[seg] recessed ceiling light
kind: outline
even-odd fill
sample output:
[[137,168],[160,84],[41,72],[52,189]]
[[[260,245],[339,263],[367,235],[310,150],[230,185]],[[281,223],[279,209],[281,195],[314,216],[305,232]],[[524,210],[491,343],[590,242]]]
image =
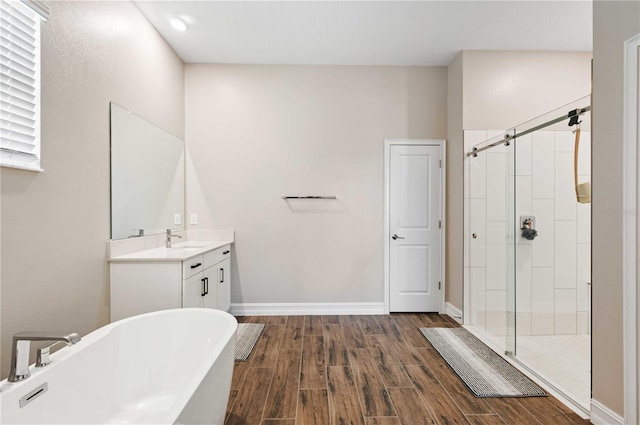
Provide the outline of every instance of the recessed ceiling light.
[[185,31],[189,28],[188,27],[187,23],[182,19],[178,17],[174,17],[170,18],[170,23],[174,29],[178,30],[179,31]]

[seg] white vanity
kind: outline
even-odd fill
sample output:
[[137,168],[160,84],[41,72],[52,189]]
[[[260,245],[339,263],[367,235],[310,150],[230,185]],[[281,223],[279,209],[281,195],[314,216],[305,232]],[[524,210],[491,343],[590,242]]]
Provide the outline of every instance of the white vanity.
[[[228,311],[230,307],[231,277],[231,246],[234,242],[234,229],[212,229],[192,228],[186,231],[185,220],[184,144],[182,140],[116,104],[110,103],[111,150],[111,239],[106,243],[110,272],[110,318],[112,322],[140,314],[169,309],[195,307]],[[192,212],[190,225],[197,225],[197,215]],[[149,161],[148,152],[153,152],[153,162]],[[186,242],[174,243],[173,237]]]
[[231,273],[230,269],[232,240],[221,240],[217,241],[190,241],[173,244],[172,248],[161,247],[110,257],[111,321],[149,312],[167,309],[194,307],[209,308],[228,311],[231,303]]

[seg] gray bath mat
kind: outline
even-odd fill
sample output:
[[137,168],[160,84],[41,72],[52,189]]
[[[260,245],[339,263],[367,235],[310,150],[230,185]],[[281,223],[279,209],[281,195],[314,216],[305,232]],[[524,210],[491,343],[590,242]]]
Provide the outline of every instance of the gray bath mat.
[[423,334],[476,397],[520,397],[547,396],[546,392],[465,329],[461,328],[419,328]]
[[235,356],[235,360],[246,361],[254,347],[266,324],[243,323],[239,323],[236,334]]

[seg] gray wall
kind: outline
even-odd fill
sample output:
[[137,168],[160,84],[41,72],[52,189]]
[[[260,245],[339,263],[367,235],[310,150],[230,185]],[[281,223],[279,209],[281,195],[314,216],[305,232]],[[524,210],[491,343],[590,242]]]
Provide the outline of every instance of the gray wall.
[[[186,69],[186,139],[191,161],[188,177],[188,213],[197,212],[201,220],[197,227],[234,228],[236,232],[236,266],[233,270],[232,301],[236,303],[304,303],[383,302],[383,142],[385,138],[446,138],[447,70],[443,67],[313,66],[221,65],[187,65]],[[284,201],[281,196],[286,195],[337,195],[337,201]]]
[[166,130],[183,138],[184,132],[184,66],[179,58],[130,2],[49,2],[52,17],[42,26],[42,166],[46,171],[39,173],[1,168],[1,244],[2,248],[1,291],[2,377],[8,375],[11,339],[15,332],[27,330],[68,330],[85,334],[109,322],[109,295],[106,242],[109,238],[109,102],[113,101],[162,126]]
[[537,117],[589,94],[591,74],[591,52],[510,51],[483,51],[465,50],[464,55],[464,85],[463,126],[464,130],[479,130],[490,129],[501,130],[512,127]]
[[624,408],[623,380],[623,267],[622,263],[623,233],[622,217],[625,213],[622,202],[623,162],[623,88],[624,65],[623,42],[640,33],[640,3],[633,1],[594,1],[593,92],[592,203],[592,331],[593,398],[622,416]]

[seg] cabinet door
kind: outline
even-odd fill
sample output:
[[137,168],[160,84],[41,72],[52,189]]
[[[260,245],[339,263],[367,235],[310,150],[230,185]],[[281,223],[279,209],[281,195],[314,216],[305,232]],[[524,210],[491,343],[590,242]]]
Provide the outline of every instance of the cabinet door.
[[217,284],[218,270],[217,265],[209,268],[204,271],[204,275],[205,287],[204,291],[205,295],[202,299],[202,307],[207,308],[218,309],[218,297]]
[[182,308],[201,307],[203,298],[205,297],[205,284],[202,273],[198,273],[183,281],[183,297]]
[[231,279],[230,260],[231,259],[227,258],[216,266],[218,270],[218,309],[225,311],[227,311],[230,309],[231,301],[231,296],[230,289]]

